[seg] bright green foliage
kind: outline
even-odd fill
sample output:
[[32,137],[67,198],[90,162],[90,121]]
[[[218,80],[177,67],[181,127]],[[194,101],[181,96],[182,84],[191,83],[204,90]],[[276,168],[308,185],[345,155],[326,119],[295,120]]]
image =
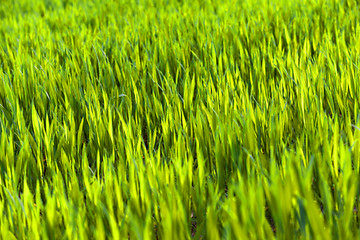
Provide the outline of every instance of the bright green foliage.
[[74,0],[1,0],[0,5],[0,231],[2,239],[106,239],[221,239],[355,239],[360,237],[360,113],[360,4],[354,0],[178,0]]

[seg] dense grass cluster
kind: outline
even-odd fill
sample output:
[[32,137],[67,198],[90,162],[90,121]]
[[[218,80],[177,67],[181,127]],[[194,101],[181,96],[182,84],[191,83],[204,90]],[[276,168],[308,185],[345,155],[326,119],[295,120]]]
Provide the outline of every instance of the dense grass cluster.
[[358,1],[332,0],[178,0],[76,0],[1,0],[0,5],[0,232],[3,239],[43,238],[88,239],[120,238],[141,239],[273,239],[347,239],[360,237],[360,201],[359,197],[360,155],[360,117],[359,113],[360,79],[360,14]]

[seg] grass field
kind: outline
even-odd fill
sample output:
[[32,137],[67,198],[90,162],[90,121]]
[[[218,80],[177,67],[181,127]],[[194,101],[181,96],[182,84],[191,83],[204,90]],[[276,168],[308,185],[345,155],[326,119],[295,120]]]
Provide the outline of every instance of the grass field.
[[1,0],[0,5],[0,239],[7,239],[258,239],[358,239],[360,235],[360,99],[360,2],[352,0],[145,0]]

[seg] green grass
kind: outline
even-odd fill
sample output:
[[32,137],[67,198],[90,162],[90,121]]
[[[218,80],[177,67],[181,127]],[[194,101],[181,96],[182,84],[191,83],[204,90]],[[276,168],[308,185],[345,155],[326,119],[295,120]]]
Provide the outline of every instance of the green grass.
[[0,238],[7,239],[128,239],[356,239],[360,237],[360,113],[360,13],[358,0],[241,0],[237,1],[159,0],[75,0],[1,0],[0,7]]

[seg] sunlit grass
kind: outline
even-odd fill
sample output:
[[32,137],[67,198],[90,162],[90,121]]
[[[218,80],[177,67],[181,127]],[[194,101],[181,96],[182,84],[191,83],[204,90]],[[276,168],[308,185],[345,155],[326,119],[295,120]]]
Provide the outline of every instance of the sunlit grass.
[[43,0],[2,0],[0,7],[0,238],[11,239],[63,238],[68,239],[190,239],[344,239],[359,238],[360,117],[359,112],[360,80],[360,13],[357,1],[313,0],[176,1],[141,0],[135,1],[93,0],[89,1]]

